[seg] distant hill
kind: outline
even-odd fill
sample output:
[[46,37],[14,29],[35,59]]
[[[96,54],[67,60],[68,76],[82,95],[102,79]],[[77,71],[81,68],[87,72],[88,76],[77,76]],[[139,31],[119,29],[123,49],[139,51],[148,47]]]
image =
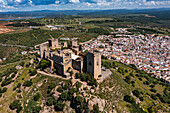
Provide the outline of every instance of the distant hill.
[[46,16],[50,17],[48,16],[63,15],[99,15],[103,14],[107,15],[112,14],[122,14],[139,13],[151,13],[155,14],[159,13],[163,13],[162,15],[163,17],[165,13],[166,15],[170,13],[170,9],[168,8],[162,8],[160,9],[119,9],[103,10],[57,10],[59,11],[51,10],[46,10],[30,11],[25,11],[9,12],[0,12],[0,18],[19,17],[36,16]]

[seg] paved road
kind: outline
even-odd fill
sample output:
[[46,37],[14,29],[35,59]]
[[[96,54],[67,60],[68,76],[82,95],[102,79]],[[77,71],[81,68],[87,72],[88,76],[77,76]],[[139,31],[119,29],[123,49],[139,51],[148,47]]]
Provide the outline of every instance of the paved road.
[[[4,44],[2,44],[0,43],[1,46],[14,47],[16,47],[27,48],[27,46],[17,45]],[[29,47],[32,48],[34,47]]]

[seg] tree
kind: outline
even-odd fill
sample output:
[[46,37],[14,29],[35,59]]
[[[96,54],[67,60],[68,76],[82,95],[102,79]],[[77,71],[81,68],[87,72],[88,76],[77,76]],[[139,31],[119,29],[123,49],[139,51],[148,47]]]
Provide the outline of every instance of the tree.
[[151,107],[147,108],[147,109],[149,113],[153,113],[152,107]]
[[69,87],[68,83],[65,83],[64,88],[66,91]]
[[19,100],[15,100],[10,104],[9,108],[12,110],[16,109],[19,104]]
[[99,106],[95,104],[94,103],[92,113],[99,113]]
[[39,113],[41,109],[41,106],[35,106],[34,108],[33,106],[32,112],[35,113]]
[[30,87],[32,85],[32,81],[30,81],[26,80],[25,82],[24,80],[23,86]]
[[152,88],[154,88],[156,86],[152,84],[152,85],[149,86]]
[[143,97],[139,97],[140,101],[143,101],[144,100]]
[[112,62],[112,67],[115,68],[117,67],[117,62]]
[[125,71],[126,70],[122,67],[119,67],[118,70],[118,72],[124,75]]
[[23,61],[18,64],[23,67],[25,63]]
[[153,89],[149,89],[151,90],[149,91],[156,92],[156,89],[152,88]]
[[68,98],[68,91],[67,93],[66,91],[62,93],[60,97],[62,100],[66,101]]
[[132,96],[126,95],[124,97],[124,101],[131,103],[135,102],[134,98]]
[[21,84],[22,83],[18,83],[17,86],[17,88],[20,88]]
[[75,92],[75,88],[70,88],[69,93],[73,95]]
[[46,103],[48,107],[49,106],[52,106],[54,101],[53,97],[49,97]]
[[2,77],[0,77],[0,83],[2,81]]
[[57,91],[61,93],[63,91],[61,86],[60,85],[57,89]]
[[77,73],[75,74],[76,78],[80,78],[81,76],[81,74],[79,73]]
[[59,102],[58,100],[54,107],[55,111],[62,111],[65,105],[65,103],[64,105],[60,99]]
[[97,76],[100,77],[102,77],[102,75]]
[[81,83],[77,81],[75,84],[77,89],[79,89],[80,88],[82,84]]
[[51,90],[56,87],[57,83],[56,85],[56,81],[52,81],[48,87],[48,89],[52,89]]
[[134,77],[134,75],[132,71],[129,75],[133,77]]
[[40,61],[40,68],[43,70],[51,65],[50,61],[43,59]]
[[155,94],[151,94],[151,98],[155,100],[157,100],[157,98]]
[[85,81],[86,79],[86,75],[84,73],[81,78],[81,81]]
[[125,77],[125,83],[126,81],[129,85],[131,81],[131,75],[130,77],[129,75]]
[[4,93],[8,90],[6,89],[8,88],[4,87],[1,92]]
[[79,96],[76,96],[76,102],[78,105],[82,105],[81,104],[83,101],[83,97]]
[[35,101],[38,101],[40,99],[41,95],[39,92],[37,93],[33,96],[33,97]]
[[71,71],[69,72],[71,77],[72,77],[73,73],[73,71]]
[[137,89],[131,92],[137,97],[141,96],[140,95],[140,91]]
[[33,76],[37,74],[37,70],[36,69],[30,70],[32,69],[29,70],[30,76]]
[[125,69],[125,72],[128,73],[128,69]]
[[137,70],[137,68],[134,64],[130,64],[129,66],[134,69]]

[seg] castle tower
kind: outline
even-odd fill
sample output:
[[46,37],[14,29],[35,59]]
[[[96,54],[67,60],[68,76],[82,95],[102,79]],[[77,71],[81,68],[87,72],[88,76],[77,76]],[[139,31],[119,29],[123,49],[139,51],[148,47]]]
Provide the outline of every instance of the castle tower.
[[45,50],[46,52],[48,48],[46,44],[41,44],[40,47],[40,57],[43,58],[45,57]]
[[78,46],[77,41],[77,39],[72,38],[70,42],[70,44],[71,48],[76,47]]
[[58,39],[50,39],[48,40],[49,44],[49,47],[56,48],[57,48],[59,44],[58,43]]
[[101,56],[100,52],[96,51],[91,51],[93,52],[88,52],[87,55],[87,72],[92,73],[93,77],[97,79],[98,77],[101,73]]

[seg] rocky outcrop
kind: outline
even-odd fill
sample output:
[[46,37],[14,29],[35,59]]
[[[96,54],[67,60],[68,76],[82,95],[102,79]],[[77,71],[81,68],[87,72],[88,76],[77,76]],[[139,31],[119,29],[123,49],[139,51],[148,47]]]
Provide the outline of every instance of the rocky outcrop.
[[104,99],[100,99],[96,97],[91,100],[89,100],[88,105],[90,110],[93,110],[93,105],[98,104],[99,108],[100,111],[104,111],[105,104],[105,100]]

